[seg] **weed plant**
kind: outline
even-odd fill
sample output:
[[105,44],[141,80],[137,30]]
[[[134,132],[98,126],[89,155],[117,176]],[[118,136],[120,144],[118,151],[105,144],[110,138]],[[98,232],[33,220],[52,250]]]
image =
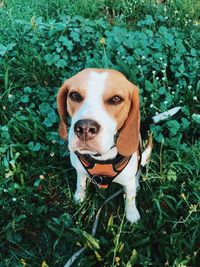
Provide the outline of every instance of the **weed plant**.
[[[0,139],[0,266],[62,266],[72,254],[82,246],[86,246],[87,250],[76,262],[74,266],[180,266],[196,266],[199,261],[199,228],[200,148],[199,135],[200,131],[199,102],[200,89],[199,74],[199,35],[198,0],[170,1],[165,4],[154,1],[110,1],[106,0],[90,1],[22,1],[6,0],[0,8]],[[64,80],[86,67],[111,68],[118,69],[140,88],[142,121],[146,118],[176,106],[181,106],[182,110],[178,115],[158,126],[150,126],[154,136],[154,150],[150,164],[142,176],[137,201],[142,220],[131,226],[124,218],[123,196],[119,196],[103,209],[96,237],[91,237],[91,227],[96,213],[105,198],[121,186],[114,184],[106,191],[97,191],[89,184],[86,201],[78,207],[72,198],[75,190],[75,173],[70,164],[67,146],[58,136],[58,117],[56,103],[56,95],[59,87]]]

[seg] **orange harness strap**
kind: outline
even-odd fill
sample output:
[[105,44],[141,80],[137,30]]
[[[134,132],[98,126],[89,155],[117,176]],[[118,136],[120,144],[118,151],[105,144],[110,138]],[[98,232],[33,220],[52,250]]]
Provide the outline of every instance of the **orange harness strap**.
[[83,166],[89,175],[93,183],[99,187],[100,188],[108,188],[108,187],[112,182],[117,175],[122,172],[122,170],[126,167],[129,162],[131,158],[131,156],[123,156],[119,154],[113,159],[104,161],[97,160],[93,158],[89,155],[87,155],[76,153],[76,154],[80,161]]

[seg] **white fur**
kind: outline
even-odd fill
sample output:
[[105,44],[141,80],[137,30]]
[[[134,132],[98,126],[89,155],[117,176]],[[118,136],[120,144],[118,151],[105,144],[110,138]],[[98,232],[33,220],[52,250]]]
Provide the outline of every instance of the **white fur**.
[[148,145],[142,154],[142,156],[141,165],[144,166],[149,163],[152,150],[152,146],[150,144],[149,147]]
[[[137,211],[135,200],[137,191],[138,183],[136,175],[137,174],[138,164],[138,159],[137,152],[132,155],[132,156],[131,160],[125,168],[113,181],[122,185],[126,194],[126,218],[132,223],[136,222],[140,217],[138,210]],[[78,158],[75,153],[71,152],[70,155],[72,166],[76,169],[77,175],[77,188],[74,197],[75,201],[80,202],[84,200],[85,194],[86,185],[86,181],[89,176],[88,174],[80,162]],[[148,149],[143,152],[142,157],[150,156],[151,151]]]
[[105,110],[103,107],[103,95],[105,88],[105,84],[108,73],[97,73],[92,70],[89,77],[88,84],[86,93],[86,97],[81,106],[72,118],[71,125],[69,132],[69,150],[72,151],[78,150],[80,153],[92,153],[88,150],[84,150],[79,151],[80,148],[80,142],[79,138],[75,135],[74,130],[74,126],[77,121],[83,119],[88,119],[95,120],[101,127],[100,133],[95,138],[96,145],[92,147],[93,154],[103,154],[107,152],[111,148],[114,143],[114,136],[117,130],[116,128],[117,124],[109,114]]
[[[84,168],[80,162],[74,151],[79,150],[79,143],[80,141],[74,132],[74,125],[78,120],[83,119],[92,119],[96,121],[100,124],[101,128],[101,132],[98,134],[96,142],[97,142],[97,148],[95,152],[102,154],[98,159],[105,160],[110,158],[114,158],[117,154],[117,150],[116,147],[110,149],[114,142],[114,135],[116,134],[117,128],[116,130],[117,123],[106,111],[103,106],[103,94],[105,89],[105,84],[108,74],[109,73],[96,73],[92,70],[89,78],[87,90],[86,94],[86,98],[83,103],[79,110],[75,113],[72,119],[71,127],[69,131],[69,145],[71,162],[73,166],[77,172],[77,188],[74,197],[76,201],[83,201],[85,196],[86,182],[87,177],[89,176]],[[138,210],[137,210],[135,201],[136,195],[136,191],[138,183],[136,176],[137,171],[138,167],[138,155],[136,151],[132,156],[131,160],[121,173],[114,179],[114,182],[121,184],[124,188],[126,195],[126,207],[125,207],[127,219],[132,223],[136,222],[140,217]],[[145,157],[146,159],[150,151],[145,151],[143,162],[145,163]],[[81,151],[81,153],[96,154],[87,150],[85,151]]]

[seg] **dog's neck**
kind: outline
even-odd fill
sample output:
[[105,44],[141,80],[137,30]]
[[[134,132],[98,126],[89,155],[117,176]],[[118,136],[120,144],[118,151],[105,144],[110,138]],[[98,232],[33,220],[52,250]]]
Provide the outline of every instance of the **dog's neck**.
[[116,146],[112,148],[107,152],[98,156],[92,155],[90,156],[93,158],[97,160],[101,160],[104,161],[110,159],[112,159],[116,157],[118,153]]

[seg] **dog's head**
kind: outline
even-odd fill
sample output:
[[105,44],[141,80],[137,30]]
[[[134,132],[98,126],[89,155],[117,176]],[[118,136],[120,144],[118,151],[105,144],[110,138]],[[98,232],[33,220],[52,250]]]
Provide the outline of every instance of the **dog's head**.
[[[70,151],[78,151],[79,153],[96,154],[103,154],[109,151],[115,144],[119,153],[126,156],[133,154],[138,148],[139,141],[140,121],[139,94],[137,87],[127,80],[125,76],[118,71],[105,69],[85,69],[64,82],[58,93],[57,100],[58,110],[60,117],[60,122],[59,131],[61,138],[66,139],[68,138]],[[67,130],[67,120],[68,114],[71,118],[71,124],[68,137]],[[115,138],[118,133],[118,139]]]

